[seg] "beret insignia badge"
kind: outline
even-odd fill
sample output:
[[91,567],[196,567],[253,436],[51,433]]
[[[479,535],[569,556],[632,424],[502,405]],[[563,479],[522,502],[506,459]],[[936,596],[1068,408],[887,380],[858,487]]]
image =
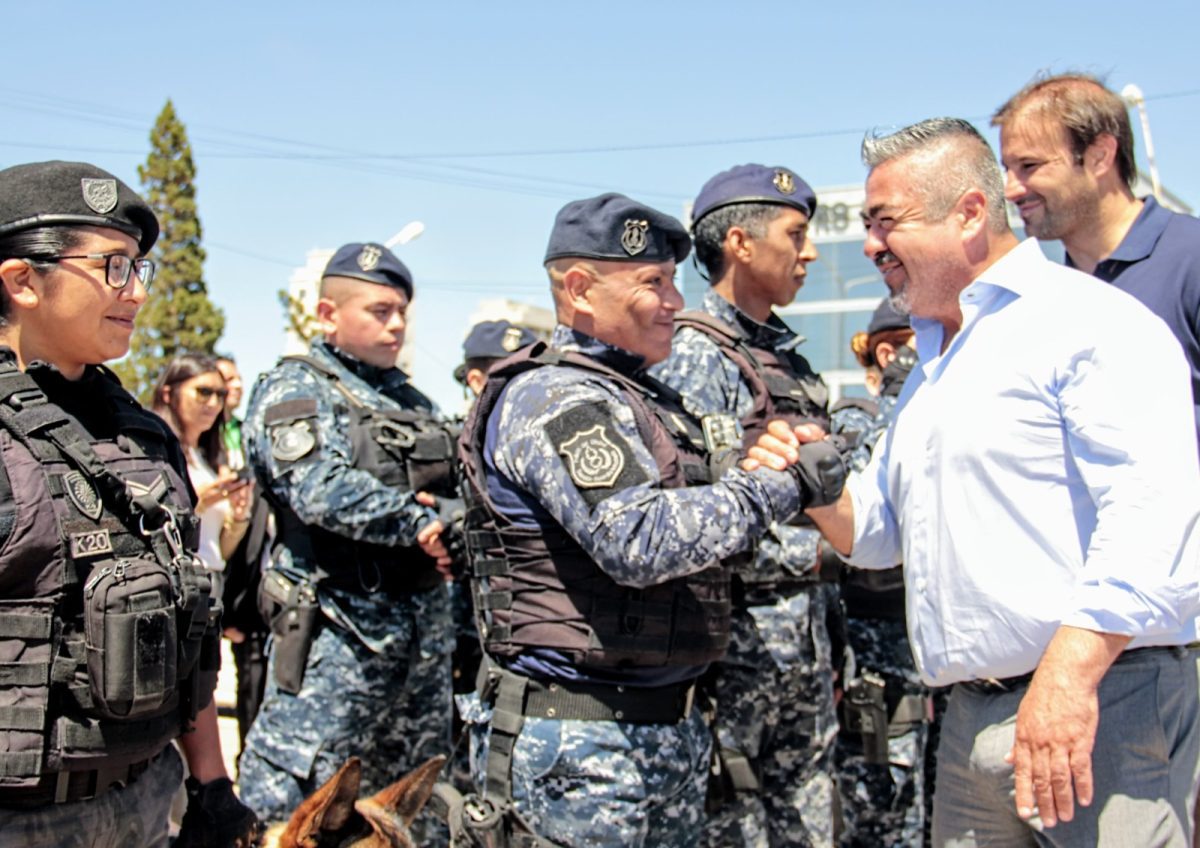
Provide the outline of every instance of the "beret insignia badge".
[[776,188],[781,194],[790,195],[794,193],[796,189],[795,181],[790,173],[782,170],[777,170],[772,181]]
[[99,520],[102,509],[102,504],[96,491],[82,474],[76,471],[72,471],[63,475],[62,481],[67,495],[79,511],[94,521]]
[[521,332],[519,328],[513,327],[506,329],[501,342],[501,346],[505,351],[512,352],[516,351],[520,347],[521,339]]
[[645,220],[627,219],[624,223],[624,229],[620,241],[622,248],[631,256],[635,256],[643,252],[647,246],[647,233],[649,226],[649,222]]
[[560,446],[559,451],[566,460],[570,476],[579,488],[606,488],[614,485],[624,467],[624,456],[620,448],[609,439],[603,424],[598,424],[586,430],[581,430]]
[[88,207],[98,214],[106,214],[114,209],[118,202],[118,193],[116,181],[112,179],[83,178],[81,181],[83,198]]
[[365,272],[370,272],[376,268],[382,255],[381,249],[373,245],[365,245],[357,258],[357,263],[361,270]]

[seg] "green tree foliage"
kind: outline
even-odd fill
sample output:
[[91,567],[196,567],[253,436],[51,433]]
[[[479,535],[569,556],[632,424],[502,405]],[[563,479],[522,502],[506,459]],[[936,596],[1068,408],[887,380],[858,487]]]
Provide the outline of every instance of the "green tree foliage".
[[150,138],[151,149],[145,164],[138,169],[146,200],[158,216],[162,232],[151,254],[158,267],[148,299],[139,314],[129,356],[114,367],[127,388],[147,403],[155,380],[175,355],[185,352],[213,352],[225,326],[224,313],[209,300],[202,269],[206,254],[201,245],[202,231],[197,209],[195,184],[196,170],[186,130],[169,99],[155,122]]

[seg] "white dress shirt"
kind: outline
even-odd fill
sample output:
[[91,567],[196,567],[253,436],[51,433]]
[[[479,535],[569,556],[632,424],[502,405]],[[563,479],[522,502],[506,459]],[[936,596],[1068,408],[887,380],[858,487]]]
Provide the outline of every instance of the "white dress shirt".
[[1133,636],[1130,648],[1188,643],[1197,639],[1200,534],[1194,532],[1200,506],[1200,478],[1188,368],[1178,344],[1164,323],[1132,297],[1077,271],[1049,262],[1031,238],[1001,258],[959,295],[964,324],[943,354],[941,324],[914,318],[919,362],[904,387],[896,420],[866,469],[849,482],[856,527],[850,563],[866,568],[905,563],[908,624],[918,666],[929,685],[1019,675],[1034,669],[1059,624]]

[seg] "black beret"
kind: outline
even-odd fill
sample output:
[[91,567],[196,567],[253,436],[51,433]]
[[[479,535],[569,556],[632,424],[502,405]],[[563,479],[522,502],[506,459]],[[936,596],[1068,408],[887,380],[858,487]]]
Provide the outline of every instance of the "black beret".
[[869,335],[886,330],[911,328],[909,316],[896,310],[889,297],[885,297],[876,308],[867,329]]
[[350,243],[339,248],[332,257],[322,273],[322,279],[329,277],[345,277],[402,289],[411,300],[413,294],[413,280],[409,269],[386,247],[377,243]]
[[[502,359],[520,349],[536,342],[537,338],[531,331],[505,320],[480,322],[472,327],[463,344],[464,360],[483,359]],[[457,367],[453,375],[460,382],[465,382],[466,367],[465,363]]]
[[747,164],[734,167],[709,179],[701,189],[693,205],[692,218],[693,232],[696,224],[704,217],[718,208],[741,203],[763,203],[790,206],[803,212],[811,218],[817,207],[816,195],[810,185],[789,169],[782,167],[772,167],[756,164]]
[[573,257],[615,261],[657,263],[669,261],[682,262],[690,252],[691,242],[686,230],[678,220],[617,193],[608,193],[596,197],[567,203],[557,214],[543,263],[559,258]]
[[88,163],[56,161],[17,165],[0,171],[0,236],[43,226],[90,226],[114,228],[138,239],[140,254],[148,253],[159,236],[159,224],[154,212],[130,187],[110,173]]

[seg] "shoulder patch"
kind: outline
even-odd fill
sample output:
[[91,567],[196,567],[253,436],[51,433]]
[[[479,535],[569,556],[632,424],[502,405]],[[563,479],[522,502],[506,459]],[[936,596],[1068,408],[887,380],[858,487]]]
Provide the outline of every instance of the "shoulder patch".
[[316,416],[318,411],[318,405],[316,399],[306,398],[300,398],[273,404],[264,411],[264,424],[268,426],[275,423],[303,418],[308,418]]
[[316,437],[308,421],[300,420],[291,423],[278,425],[271,429],[270,433],[273,457],[282,462],[294,462],[309,454],[316,447]]
[[557,453],[561,455],[570,477],[587,503],[594,506],[619,491],[650,480],[645,470],[639,466],[628,441],[618,431],[605,405],[601,403],[591,403],[569,409],[547,423],[546,430]]

